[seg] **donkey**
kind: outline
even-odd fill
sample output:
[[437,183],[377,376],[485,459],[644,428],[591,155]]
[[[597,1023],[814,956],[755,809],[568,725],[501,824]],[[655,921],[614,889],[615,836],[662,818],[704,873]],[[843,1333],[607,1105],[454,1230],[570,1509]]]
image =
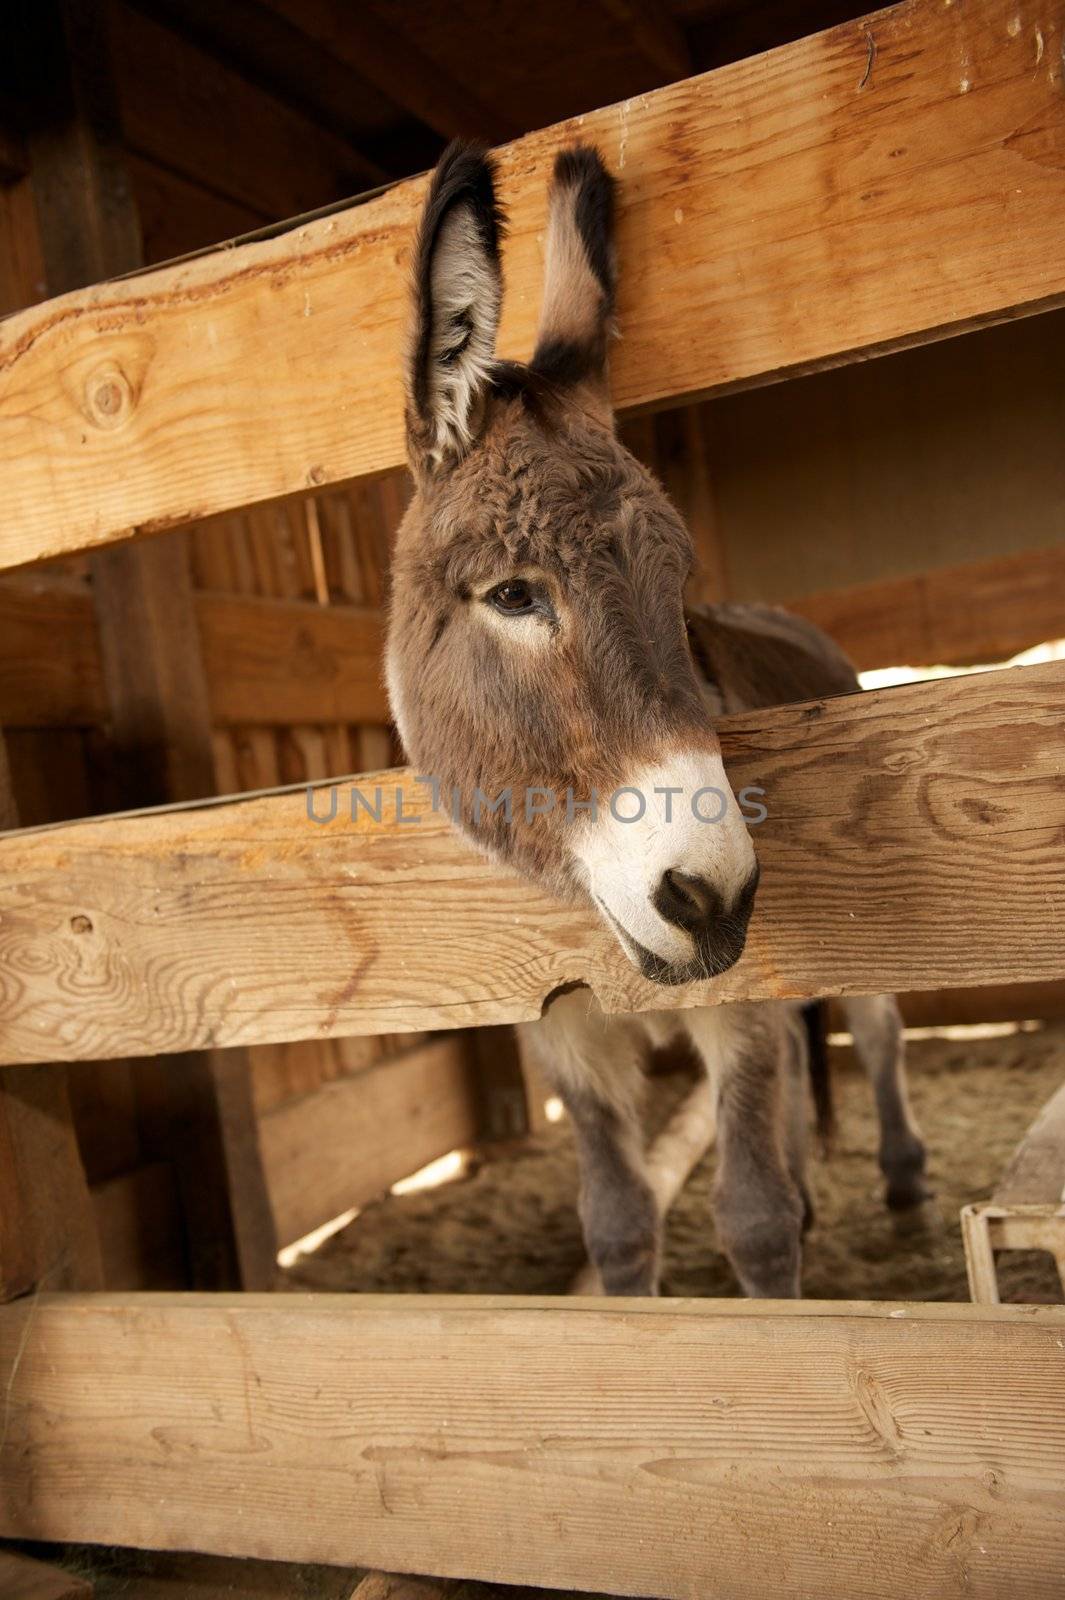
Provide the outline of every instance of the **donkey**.
[[[713,721],[724,713],[858,689],[853,668],[830,640],[807,622],[766,606],[715,605],[685,615],[681,591],[694,562],[690,536],[662,488],[616,439],[606,374],[616,286],[612,231],[614,185],[595,149],[575,146],[558,154],[550,190],[543,305],[534,355],[527,366],[494,357],[502,294],[500,243],[504,227],[490,158],[476,148],[451,146],[433,176],[413,256],[413,321],[406,375],[408,454],[416,488],[394,551],[387,654],[389,699],[408,757],[456,796],[455,821],[476,845],[567,899],[592,905],[636,968],[664,987],[661,1013],[606,1017],[586,990],[560,995],[525,1032],[525,1042],[569,1110],[581,1162],[580,1212],[588,1253],[608,1294],[656,1293],[662,1223],[646,1176],[638,1110],[647,1046],[686,1031],[711,1078],[718,1110],[714,1216],[721,1243],[746,1294],[798,1296],[802,1230],[810,1214],[803,1177],[805,1048],[794,1005],[742,1003],[669,1011],[667,986],[724,973],[742,954],[760,871],[746,823],[723,767]],[[846,1002],[857,1049],[872,1079],[881,1121],[880,1160],[894,1207],[919,1202],[925,1151],[907,1103],[899,1012],[890,996]],[[568,797],[553,808],[485,804],[505,791]],[[642,818],[591,802],[624,789],[647,799]],[[697,817],[688,798],[714,790],[715,825]]]

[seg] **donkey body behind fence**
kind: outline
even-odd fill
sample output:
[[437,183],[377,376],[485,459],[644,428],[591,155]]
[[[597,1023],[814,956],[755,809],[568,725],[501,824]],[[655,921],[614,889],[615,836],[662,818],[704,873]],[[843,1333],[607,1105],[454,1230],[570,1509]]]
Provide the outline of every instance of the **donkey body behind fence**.
[[[669,985],[723,973],[743,952],[759,869],[747,824],[724,772],[713,721],[728,712],[858,689],[852,668],[832,642],[806,622],[766,607],[722,605],[684,613],[682,589],[694,560],[690,537],[663,490],[616,439],[606,379],[615,276],[611,231],[613,184],[594,150],[572,148],[558,156],[551,188],[544,297],[537,346],[528,367],[496,360],[493,350],[501,305],[500,217],[488,158],[457,146],[447,153],[432,181],[415,253],[406,421],[415,495],[396,542],[388,650],[389,697],[409,757],[458,796],[461,825],[475,843],[566,897],[593,905],[636,968],[663,986],[662,1012],[607,1018],[585,990],[558,997],[538,1022],[524,1026],[525,1042],[572,1115],[581,1159],[581,1214],[589,1253],[609,1293],[650,1293],[657,1287],[660,1221],[645,1170],[638,1104],[647,1046],[686,1030],[712,1081],[717,1103],[718,1166],[714,1206],[719,1235],[746,1293],[787,1297],[799,1293],[801,1234],[808,1212],[803,1174],[807,1057],[798,1008],[781,1002],[668,1010]],[[921,1199],[924,1151],[906,1102],[900,1017],[891,997],[847,1001],[855,1043],[875,1086],[889,1203],[902,1206]],[[552,805],[493,804],[501,792],[552,796]],[[626,793],[630,808],[594,800]]]

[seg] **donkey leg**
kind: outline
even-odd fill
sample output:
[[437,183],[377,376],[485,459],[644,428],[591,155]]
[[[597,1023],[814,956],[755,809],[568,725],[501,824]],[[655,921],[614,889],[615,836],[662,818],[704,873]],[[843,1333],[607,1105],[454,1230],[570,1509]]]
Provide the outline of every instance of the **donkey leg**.
[[735,1004],[687,1013],[690,1031],[718,1091],[718,1161],[713,1214],[720,1239],[745,1293],[751,1297],[792,1298],[800,1294],[801,1239],[804,1213],[802,1193],[793,1168],[801,1156],[796,1144],[790,1148],[785,1121],[785,1078],[792,1049],[784,1007]]
[[894,995],[847,997],[842,1004],[855,1049],[872,1084],[880,1128],[879,1163],[887,1183],[886,1200],[891,1209],[904,1209],[918,1205],[930,1196],[923,1179],[926,1161],[925,1147],[909,1103],[905,1070],[905,1056],[902,1019]]
[[785,1054],[783,1084],[783,1104],[785,1153],[788,1169],[799,1191],[802,1207],[802,1234],[807,1234],[815,1219],[815,1211],[806,1180],[806,1168],[808,1141],[809,1047],[806,1027],[800,1013],[788,1011],[785,1023]]
[[646,1173],[639,1113],[643,1078],[639,1028],[623,1019],[607,1018],[586,990],[557,999],[540,1022],[522,1025],[523,1040],[566,1107],[575,1130],[580,1172],[579,1210],[587,1252],[607,1295],[656,1295],[660,1260],[661,1216]]

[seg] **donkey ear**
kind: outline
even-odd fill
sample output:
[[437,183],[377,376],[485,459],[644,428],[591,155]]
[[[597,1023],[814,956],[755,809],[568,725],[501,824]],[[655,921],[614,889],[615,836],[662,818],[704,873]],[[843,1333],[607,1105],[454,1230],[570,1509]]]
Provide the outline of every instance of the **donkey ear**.
[[616,278],[613,232],[615,181],[607,171],[597,149],[577,145],[557,155],[550,192],[543,305],[532,368],[559,386],[580,388],[582,402],[600,412],[607,423],[612,420],[607,377],[607,347],[612,328]]
[[408,446],[413,466],[434,465],[468,450],[481,419],[500,313],[502,288],[499,248],[505,222],[495,199],[493,162],[482,150],[456,142],[446,151],[433,175],[414,254],[413,323],[408,372]]

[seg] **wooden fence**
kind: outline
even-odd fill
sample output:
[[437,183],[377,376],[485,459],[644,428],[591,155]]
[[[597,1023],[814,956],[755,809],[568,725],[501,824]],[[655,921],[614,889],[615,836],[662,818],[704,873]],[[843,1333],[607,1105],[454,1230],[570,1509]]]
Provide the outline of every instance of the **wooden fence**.
[[[1059,1594],[1065,1555],[1060,1503],[1065,1486],[1065,1313],[1058,1309],[554,1304],[48,1293],[0,1308],[6,1399],[0,1453],[3,1534],[340,1561],[624,1592],[903,1596],[922,1584],[947,1597]],[[1065,303],[1065,178],[1060,15],[1053,6],[906,4],[523,140],[501,153],[502,186],[513,217],[504,348],[520,357],[531,337],[546,166],[564,140],[593,137],[622,179],[618,404],[634,411],[888,351]],[[264,1042],[498,1023],[534,1015],[557,985],[587,981],[610,1010],[658,1003],[584,916],[530,894],[468,852],[397,774],[419,828],[308,821],[303,788],[24,830],[0,838],[0,1057],[15,1068],[0,1120],[2,1292],[98,1286],[101,1256],[59,1062],[171,1051],[175,1079],[193,1063],[215,1086],[230,1167],[251,1175],[262,1153],[240,1143],[243,1050]],[[407,248],[423,185],[413,182],[270,239],[64,295],[0,323],[1,566],[114,545],[167,527],[385,472],[401,460],[402,430],[396,366]],[[766,788],[765,883],[748,955],[726,978],[676,997],[679,1003],[1065,978],[1065,789],[1060,754],[1065,668],[1053,664],[732,718],[723,741],[732,781]],[[300,692],[292,660],[329,651],[336,620],[265,602],[200,598],[192,604],[215,668],[197,714],[197,747],[263,700]],[[75,599],[67,609],[84,668],[36,686],[36,715],[98,716],[115,640],[104,636],[101,673]],[[337,649],[330,718],[369,713],[373,617]],[[292,1152],[286,1214],[294,1228],[309,1220],[298,1171],[315,1140],[315,1112],[305,1122],[281,1109],[263,1137]],[[169,596],[163,566],[111,570],[116,595]],[[145,671],[164,695],[173,668],[145,637]],[[248,623],[286,666],[273,686]],[[450,1071],[447,1040],[428,1047],[435,1073]],[[336,1095],[337,1115],[350,1116],[357,1078]],[[287,699],[284,717],[320,703]]]

